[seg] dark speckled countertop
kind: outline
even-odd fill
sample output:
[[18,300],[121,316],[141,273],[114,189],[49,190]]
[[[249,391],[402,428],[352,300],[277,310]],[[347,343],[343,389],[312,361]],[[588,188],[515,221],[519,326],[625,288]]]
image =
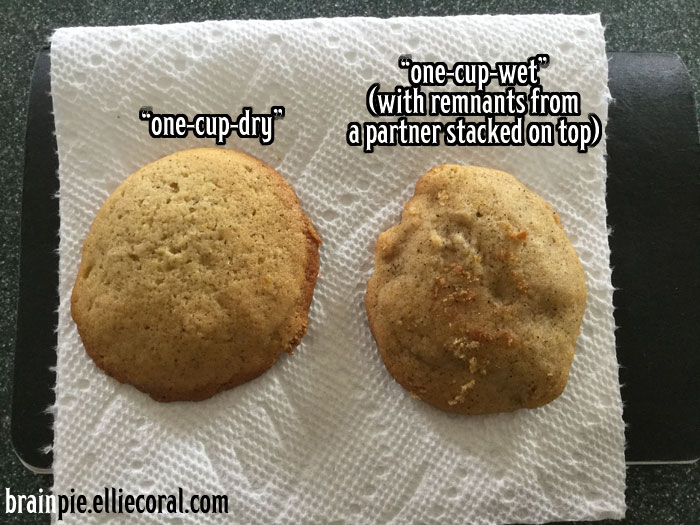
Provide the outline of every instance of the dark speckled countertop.
[[[18,281],[18,254],[21,189],[28,90],[36,52],[46,43],[54,28],[83,25],[113,25],[199,21],[210,19],[281,19],[342,16],[391,16],[520,13],[602,13],[609,51],[663,51],[679,53],[691,73],[697,100],[700,83],[700,3],[694,0],[657,1],[629,0],[605,2],[563,1],[453,1],[437,2],[416,0],[379,2],[360,0],[337,2],[309,3],[297,0],[260,3],[223,0],[177,0],[153,2],[143,0],[101,1],[82,0],[48,1],[1,0],[0,53],[3,63],[0,77],[2,128],[0,164],[0,240],[0,375],[0,489],[3,494],[0,506],[3,523],[48,523],[47,515],[4,515],[4,487],[10,487],[13,493],[38,494],[40,487],[47,491],[51,486],[51,477],[32,474],[16,459],[10,440],[10,411]],[[700,463],[690,465],[630,466],[627,472],[627,523],[660,524],[700,524]]]

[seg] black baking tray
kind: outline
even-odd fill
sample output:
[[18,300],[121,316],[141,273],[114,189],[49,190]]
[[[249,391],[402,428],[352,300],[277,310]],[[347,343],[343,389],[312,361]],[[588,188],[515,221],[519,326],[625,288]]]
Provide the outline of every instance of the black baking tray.
[[[607,201],[613,274],[616,338],[626,429],[626,457],[628,462],[690,462],[700,457],[700,227],[700,151],[694,98],[687,70],[677,55],[654,53],[610,53],[609,58],[609,87],[613,99],[609,111],[607,151],[608,157]],[[21,461],[36,472],[49,472],[51,467],[52,417],[48,409],[54,403],[58,297],[58,167],[50,90],[50,55],[47,47],[38,56],[31,85],[28,115],[22,205],[19,294],[12,417],[12,441]]]

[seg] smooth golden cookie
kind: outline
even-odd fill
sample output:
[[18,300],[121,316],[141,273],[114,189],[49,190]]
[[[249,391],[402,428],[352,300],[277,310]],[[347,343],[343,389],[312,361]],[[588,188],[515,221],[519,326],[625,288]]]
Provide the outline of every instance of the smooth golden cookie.
[[581,264],[554,211],[541,198],[507,173],[483,168],[441,164],[419,179],[414,195],[403,208],[401,222],[378,236],[375,251],[375,270],[366,290],[366,306],[370,327],[388,372],[411,394],[443,410],[469,414],[481,414],[539,407],[557,398],[566,386],[586,301],[585,277]]
[[201,400],[254,378],[272,366],[282,352],[292,352],[306,332],[309,308],[319,268],[318,247],[320,240],[291,187],[275,170],[251,156],[225,149],[205,148],[181,151],[151,163],[128,177],[101,206],[83,246],[82,258],[71,300],[71,311],[87,353],[102,370],[119,381],[133,385],[158,401]]

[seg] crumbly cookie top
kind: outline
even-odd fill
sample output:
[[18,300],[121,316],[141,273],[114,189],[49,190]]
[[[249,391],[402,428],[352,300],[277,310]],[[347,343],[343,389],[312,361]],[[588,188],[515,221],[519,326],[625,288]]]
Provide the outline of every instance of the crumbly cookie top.
[[507,173],[483,168],[443,165],[431,170],[417,182],[414,196],[405,204],[400,224],[379,235],[375,250],[375,272],[369,283],[366,301],[371,328],[388,369],[413,395],[446,410],[469,413],[485,413],[540,406],[559,396],[565,385],[586,302],[584,271],[554,211],[538,196]]

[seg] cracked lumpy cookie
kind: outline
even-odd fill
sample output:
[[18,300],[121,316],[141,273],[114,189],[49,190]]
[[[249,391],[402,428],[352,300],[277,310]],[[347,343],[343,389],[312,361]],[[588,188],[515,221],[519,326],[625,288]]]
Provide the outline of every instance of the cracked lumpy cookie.
[[109,197],[96,215],[83,246],[82,258],[72,296],[71,311],[87,353],[104,372],[120,381],[134,386],[159,401],[201,400],[254,378],[272,366],[282,352],[292,352],[306,332],[309,309],[319,268],[318,248],[320,240],[291,187],[275,170],[251,156],[225,149],[207,148],[181,151],[151,163],[128,177]]
[[541,198],[507,173],[483,168],[441,164],[419,179],[413,196],[405,205],[400,223],[379,235],[375,249],[375,269],[367,287],[366,306],[370,327],[388,372],[413,395],[442,410],[470,414],[482,414],[539,407],[559,397],[566,385],[586,302],[585,278],[581,264],[554,211]]

